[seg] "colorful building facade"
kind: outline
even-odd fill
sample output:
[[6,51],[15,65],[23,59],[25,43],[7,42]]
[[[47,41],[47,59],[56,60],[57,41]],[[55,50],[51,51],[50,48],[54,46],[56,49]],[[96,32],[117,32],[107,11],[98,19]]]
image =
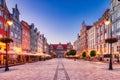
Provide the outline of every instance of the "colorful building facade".
[[80,55],[80,45],[81,47],[80,42],[80,35],[78,33],[77,38],[74,43],[73,46],[73,48],[77,51],[77,55]]
[[38,29],[36,27],[34,30],[34,37],[35,35],[34,39],[35,39],[34,45],[35,44],[34,48],[35,54],[37,52],[38,44],[38,36],[37,38]]
[[93,26],[89,26],[84,23],[86,22],[83,22],[82,25],[81,29],[82,28],[80,31],[80,53],[87,52],[88,52],[88,37],[87,30]]
[[35,53],[35,48],[34,50],[35,46],[35,38],[34,34],[35,36],[34,29],[35,27],[33,23],[30,25],[30,51],[31,53]]
[[30,50],[30,26],[27,22],[23,21],[21,21],[22,29],[22,51],[24,52],[28,52],[29,54]]
[[97,27],[93,26],[87,30],[88,38],[88,53],[89,55],[92,50],[96,50],[96,28]]
[[104,55],[109,53],[109,44],[104,41],[111,36],[108,34],[110,34],[109,30],[110,32],[110,27],[109,26],[105,24],[105,22],[107,19],[109,13],[109,9],[107,10],[106,10],[101,18],[95,23],[96,31],[96,49],[98,53],[98,54],[100,57],[104,57]]
[[[0,38],[5,37],[6,35],[9,36],[9,29],[8,28],[9,27],[6,22],[8,17],[10,17],[10,13],[7,7],[7,8],[5,0],[0,0]],[[1,42],[0,42],[0,50],[5,50],[6,47],[5,47],[5,44]],[[6,30],[8,31],[6,32]],[[6,34],[7,33],[7,34]]]
[[59,43],[60,44],[52,44],[48,45],[50,46],[50,52],[55,52],[57,58],[65,57],[64,54],[65,52],[72,49],[74,47],[70,44],[72,43],[63,44]]
[[22,28],[19,17],[20,13],[18,9],[17,5],[16,3],[15,8],[14,7],[11,15],[12,17],[13,24],[10,28],[10,38],[12,38],[14,42],[12,43],[10,43],[10,50],[17,52],[22,52],[21,46],[22,42]]
[[[116,55],[120,56],[120,1],[118,0],[111,0],[111,3],[110,14],[109,18],[111,19],[112,27],[112,36],[118,38],[118,42],[114,43],[113,43],[112,47],[113,51],[112,49],[114,55],[116,56]],[[113,57],[114,57],[114,56],[113,55]]]

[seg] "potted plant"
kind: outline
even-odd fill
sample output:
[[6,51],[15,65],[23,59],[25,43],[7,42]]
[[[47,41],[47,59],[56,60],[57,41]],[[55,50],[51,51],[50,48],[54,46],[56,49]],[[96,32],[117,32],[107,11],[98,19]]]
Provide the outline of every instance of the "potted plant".
[[7,43],[13,42],[13,40],[11,38],[7,37],[3,38],[0,38],[0,42]]
[[85,52],[84,53],[83,51],[82,56],[84,59],[87,55],[87,53]]
[[117,42],[119,40],[116,38],[109,38],[105,40],[106,43],[110,43],[111,44]]
[[90,55],[93,59],[96,55],[96,52],[97,51],[93,50],[90,52]]

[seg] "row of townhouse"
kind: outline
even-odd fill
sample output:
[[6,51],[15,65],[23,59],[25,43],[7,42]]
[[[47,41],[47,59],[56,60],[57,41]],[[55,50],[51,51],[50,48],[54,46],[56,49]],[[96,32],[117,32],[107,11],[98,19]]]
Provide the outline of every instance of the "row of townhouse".
[[[45,49],[45,45],[47,45],[47,40],[44,35],[45,34],[41,34],[39,30],[38,31],[37,27],[35,27],[33,23],[31,25],[26,22],[27,21],[21,20],[20,19],[20,13],[18,9],[17,5],[15,5],[15,9],[14,7],[11,14],[8,9],[6,4],[6,0],[0,0],[0,38],[8,36],[13,39],[14,42],[9,44],[9,51],[17,52],[20,53],[18,52],[31,53],[43,53],[45,51],[44,47]],[[13,23],[13,25],[9,26],[6,24],[6,22],[9,17],[12,19]],[[1,51],[6,49],[5,44],[0,42],[0,51]]]
[[[111,0],[111,4],[110,2],[111,6],[110,9],[107,9],[99,20],[95,22],[92,26],[86,25],[84,21],[82,24],[82,26],[80,31],[80,35],[78,35],[77,39],[74,43],[74,47],[77,51],[77,54],[81,55],[82,53],[82,52],[86,51],[89,54],[91,50],[95,50],[97,51],[97,55],[100,57],[104,57],[105,55],[110,53],[110,44],[106,43],[105,42],[106,39],[111,38],[110,31],[110,27],[112,27],[112,37],[114,37],[118,39],[118,42],[114,43],[113,42],[112,49],[113,56],[115,59],[115,57],[120,55],[120,1],[118,0]],[[111,24],[107,25],[104,23],[109,19],[111,20]]]
[[78,35],[77,39],[74,43],[75,49],[77,50],[77,54],[81,55],[83,52],[87,52],[89,56],[90,51],[95,50],[96,50],[99,57],[103,57],[105,55],[103,54],[108,54],[109,49],[108,45],[110,44],[105,43],[105,39],[109,38],[109,26],[107,25],[105,25],[105,21],[106,21],[110,10],[108,8],[104,13],[101,18],[92,25],[86,25],[84,21],[82,24],[82,26],[80,31],[80,35]]

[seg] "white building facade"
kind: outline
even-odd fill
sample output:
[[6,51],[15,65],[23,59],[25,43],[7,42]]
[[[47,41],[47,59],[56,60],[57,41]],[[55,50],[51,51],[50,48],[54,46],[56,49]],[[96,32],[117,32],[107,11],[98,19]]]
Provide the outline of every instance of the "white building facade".
[[80,35],[78,33],[77,38],[74,43],[73,46],[74,44],[73,48],[77,51],[77,55],[81,54],[80,53]]
[[88,50],[89,54],[91,51],[97,49],[95,48],[96,46],[96,31],[95,26],[93,26],[87,31],[88,37]]
[[113,37],[117,37],[118,38],[118,42],[114,43],[113,44],[113,50],[112,50],[114,55],[116,56],[117,55],[120,53],[120,1],[116,0],[111,0],[111,5],[110,14],[110,18],[112,21],[112,29]]

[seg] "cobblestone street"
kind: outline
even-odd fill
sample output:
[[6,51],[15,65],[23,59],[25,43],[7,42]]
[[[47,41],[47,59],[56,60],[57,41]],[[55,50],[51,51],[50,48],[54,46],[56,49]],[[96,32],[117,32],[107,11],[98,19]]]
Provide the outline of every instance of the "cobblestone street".
[[92,62],[80,60],[77,60],[77,61],[65,59],[60,58],[58,59],[52,59],[47,61],[43,61],[32,63],[27,63],[24,65],[22,65],[10,67],[10,71],[6,72],[4,72],[4,68],[1,68],[0,71],[0,80],[120,80],[120,65],[118,64],[114,64],[114,70],[112,71],[108,70],[108,64],[106,63],[96,62]]

